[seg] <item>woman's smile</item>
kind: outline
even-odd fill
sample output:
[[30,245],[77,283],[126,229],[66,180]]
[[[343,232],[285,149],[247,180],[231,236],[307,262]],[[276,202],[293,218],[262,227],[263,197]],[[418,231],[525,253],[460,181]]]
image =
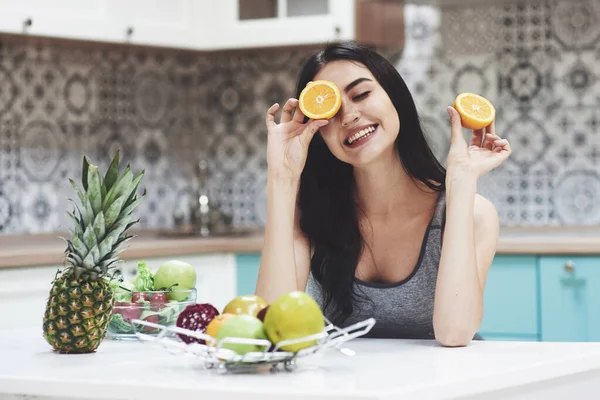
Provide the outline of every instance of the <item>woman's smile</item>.
[[344,141],[344,146],[351,148],[356,148],[361,146],[370,140],[378,131],[378,124],[369,124],[371,125],[363,126],[359,127],[352,130],[348,133]]

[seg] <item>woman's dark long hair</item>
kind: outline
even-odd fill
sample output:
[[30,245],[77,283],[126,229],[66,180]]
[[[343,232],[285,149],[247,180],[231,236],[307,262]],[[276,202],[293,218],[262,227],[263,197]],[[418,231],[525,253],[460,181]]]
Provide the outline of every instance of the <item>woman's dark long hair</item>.
[[[310,268],[314,278],[322,285],[326,313],[332,322],[340,324],[353,312],[353,301],[360,300],[360,294],[354,290],[355,273],[364,243],[359,227],[359,221],[355,193],[355,184],[352,166],[336,158],[327,147],[321,135],[317,133],[310,143],[306,164],[301,177],[299,192],[300,227],[309,240],[313,251]],[[347,60],[361,63],[368,68],[388,95],[397,111],[401,127],[395,143],[395,149],[407,174],[414,179],[422,182],[433,190],[440,191],[444,189],[445,169],[437,160],[426,141],[412,96],[396,68],[382,56],[367,47],[351,42],[331,44],[309,58],[302,69],[297,82],[296,99],[304,88],[329,61]]]

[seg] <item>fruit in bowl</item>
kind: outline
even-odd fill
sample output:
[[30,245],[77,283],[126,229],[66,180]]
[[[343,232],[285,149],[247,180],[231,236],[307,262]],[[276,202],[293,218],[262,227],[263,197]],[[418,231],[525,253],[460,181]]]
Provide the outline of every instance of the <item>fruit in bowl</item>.
[[[216,344],[222,340],[228,338],[235,338],[252,339],[267,340],[267,342],[262,346],[257,343],[238,343],[230,341],[223,341],[221,347],[235,351],[239,355],[244,355],[250,352],[261,352],[265,350],[266,343],[269,343],[265,333],[263,323],[257,318],[251,315],[245,314],[238,314],[226,320],[217,331],[216,336]],[[267,345],[267,349],[271,346]]]
[[188,290],[174,291],[177,296],[184,299],[180,301],[174,300],[167,300],[167,296],[173,293],[168,291],[155,291],[135,292],[139,301],[115,301],[107,332],[107,336],[114,339],[124,339],[135,338],[135,332],[148,333],[157,332],[158,329],[139,324],[135,325],[130,322],[133,320],[141,320],[165,326],[174,326],[181,312],[189,305],[195,303],[196,299],[196,288]]
[[231,300],[224,308],[223,313],[235,314],[236,315],[243,314],[255,316],[263,309],[268,305],[266,301],[260,297],[256,295],[251,294],[249,295],[244,295],[238,296]]
[[[168,288],[175,286],[181,290],[188,290],[195,287],[197,278],[195,269],[190,264],[177,260],[170,260],[160,265],[154,277],[154,285],[156,289]],[[168,299],[181,301],[185,298],[184,294],[175,291],[168,293]]]
[[[233,350],[239,355],[244,355],[251,352],[273,351],[279,343],[278,350],[295,353],[317,344],[320,339],[314,338],[305,341],[304,337],[313,336],[322,337],[326,334],[325,327],[325,318],[319,306],[311,296],[301,291],[293,291],[279,296],[271,305],[258,296],[250,295],[239,296],[231,300],[225,307],[222,314],[212,304],[208,303],[190,305],[181,314],[177,322],[177,327],[202,334],[207,340],[192,337],[183,333],[178,334],[182,341],[188,344],[197,343],[202,345],[217,346]],[[301,340],[297,343],[287,344],[282,342],[289,340]],[[265,340],[271,344],[265,350]],[[227,338],[234,339],[234,341],[222,341]],[[235,343],[235,339],[246,339],[241,341]],[[249,343],[247,339],[258,339]]]
[[181,312],[188,306],[196,303],[197,295],[195,287],[188,288],[196,284],[194,275],[193,283],[187,282],[183,285],[185,289],[180,288],[179,282],[174,282],[167,288],[162,287],[159,289],[155,283],[155,275],[143,260],[137,264],[137,274],[130,282],[114,279],[111,283],[115,299],[107,333],[108,337],[114,339],[134,339],[136,331],[143,333],[157,333],[160,329],[139,324],[132,324],[132,320],[141,320],[165,326],[174,326]]
[[[301,291],[293,291],[279,296],[269,307],[264,316],[264,325],[265,331],[269,339],[276,345],[283,341],[298,339],[323,333],[325,326],[325,321],[320,307],[310,295]],[[317,340],[310,340],[292,344],[282,345],[281,349],[285,351],[297,352],[303,349],[317,344]]]

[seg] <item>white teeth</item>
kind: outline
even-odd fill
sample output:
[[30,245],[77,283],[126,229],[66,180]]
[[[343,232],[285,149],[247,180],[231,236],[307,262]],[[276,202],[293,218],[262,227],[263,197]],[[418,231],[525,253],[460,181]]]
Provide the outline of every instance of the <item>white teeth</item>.
[[349,138],[347,140],[349,145],[350,144],[351,144],[358,139],[369,135],[375,130],[375,126],[371,126],[369,127],[364,129],[356,133]]

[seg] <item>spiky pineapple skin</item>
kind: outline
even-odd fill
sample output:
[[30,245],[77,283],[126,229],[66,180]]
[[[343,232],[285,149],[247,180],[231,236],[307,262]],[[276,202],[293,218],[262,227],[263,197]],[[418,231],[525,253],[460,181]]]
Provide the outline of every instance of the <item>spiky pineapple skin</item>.
[[89,281],[75,278],[71,276],[62,276],[54,280],[47,303],[43,323],[43,335],[55,352],[65,354],[90,353],[95,351],[105,337],[113,306],[113,293],[107,282],[101,280]]

